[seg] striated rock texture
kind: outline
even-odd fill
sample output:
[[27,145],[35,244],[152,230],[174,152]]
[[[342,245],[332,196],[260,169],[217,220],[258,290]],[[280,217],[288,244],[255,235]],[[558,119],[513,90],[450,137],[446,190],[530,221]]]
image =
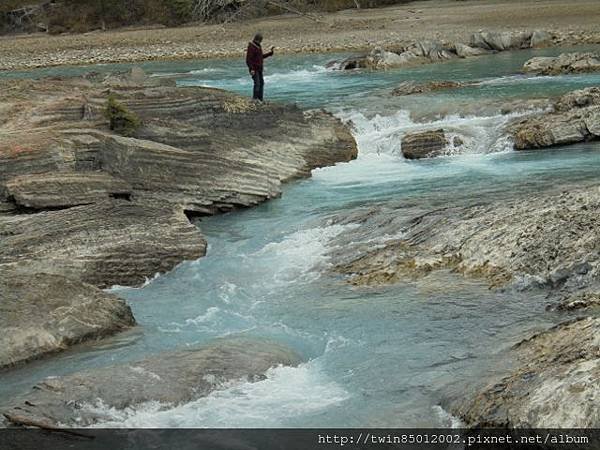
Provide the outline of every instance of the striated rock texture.
[[123,300],[84,283],[73,281],[59,275],[9,271],[0,278],[0,370],[38,358],[44,355],[62,350],[75,344],[104,337],[133,326],[135,322],[130,309]]
[[[250,206],[280,195],[282,182],[310,175],[311,169],[354,159],[358,149],[349,131],[334,117],[322,111],[305,112],[294,106],[274,104],[258,105],[241,96],[214,89],[198,88],[178,88],[168,82],[150,82],[139,68],[128,75],[89,75],[84,78],[0,81],[0,285],[9,290],[12,269],[28,273],[32,285],[23,288],[23,298],[30,299],[19,306],[12,295],[0,297],[0,308],[13,316],[37,303],[50,320],[15,321],[24,332],[11,329],[5,341],[0,367],[55,351],[84,340],[110,334],[134,322],[124,304],[112,296],[104,296],[96,289],[116,285],[138,286],[156,273],[169,271],[182,261],[198,259],[206,253],[206,243],[199,229],[190,223],[189,217],[213,214]],[[104,110],[110,95],[140,124],[129,138],[111,132]]]
[[446,137],[444,130],[440,129],[438,130],[410,133],[407,133],[402,139],[401,148],[403,156],[408,159],[418,159],[438,156],[442,154],[450,142]]
[[587,318],[560,325],[530,338],[516,345],[513,350],[519,366],[508,376],[486,387],[467,401],[456,401],[451,411],[463,420],[468,426],[534,428],[597,428],[600,424],[600,410],[598,406],[600,393],[600,318]]
[[[564,192],[554,192],[466,207],[444,208],[406,217],[391,204],[357,211],[332,219],[336,222],[360,225],[346,232],[331,258],[337,262],[335,270],[347,276],[349,282],[359,285],[387,284],[425,275],[433,270],[450,268],[469,276],[482,277],[495,287],[511,284],[521,288],[534,286],[563,289],[568,292],[597,284],[600,279],[600,256],[598,252],[600,231],[597,216],[600,211],[600,187],[587,187]],[[380,243],[376,246],[371,245],[375,239]]]
[[575,311],[595,309],[600,308],[600,293],[596,291],[586,291],[582,292],[579,292],[572,295],[568,295],[564,297],[555,305],[548,305],[547,309],[557,311]]
[[[469,45],[474,48],[479,48],[492,51],[501,51],[532,48],[532,39],[534,32],[530,31],[517,32],[507,31],[502,32],[480,31],[472,35],[470,39]],[[537,37],[534,43],[539,46],[539,40]]]
[[[600,227],[597,220],[600,209],[600,187],[592,186],[568,191],[529,195],[509,200],[498,200],[468,207],[445,207],[423,212],[417,205],[389,204],[360,209],[331,218],[331,223],[356,225],[337,238],[330,256],[336,263],[334,270],[344,275],[349,283],[357,285],[384,285],[423,277],[436,270],[450,269],[472,277],[482,277],[493,287],[536,288],[547,289],[550,299],[561,299],[549,308],[561,311],[585,310],[589,313],[597,312],[600,280]],[[600,319],[590,318],[553,328],[520,344],[506,356],[517,361],[516,369],[504,378],[475,393],[470,386],[446,408],[471,427],[532,427],[536,428],[597,427],[600,422],[598,399],[600,395]]]
[[246,338],[233,338],[215,341],[207,346],[183,351],[166,353],[140,361],[78,373],[58,378],[49,378],[36,385],[27,393],[11,400],[9,404],[0,407],[0,411],[9,424],[38,426],[49,428],[60,426],[75,427],[88,426],[111,420],[110,408],[120,411],[135,408],[151,401],[159,403],[161,409],[168,409],[198,399],[222,387],[224,383],[239,380],[257,381],[263,379],[268,369],[281,365],[292,366],[298,365],[302,360],[292,351],[273,342]]
[[534,31],[505,31],[501,32],[483,31],[472,34],[467,43],[461,42],[449,43],[444,41],[420,40],[398,48],[375,48],[367,54],[347,58],[343,60],[329,62],[328,67],[335,70],[370,69],[377,70],[418,65],[445,61],[457,58],[463,58],[479,56],[503,51],[535,48],[550,45],[554,37],[548,32],[541,30]]
[[61,275],[104,288],[114,285],[140,285],[153,274],[168,271],[183,260],[197,258],[205,254],[206,244],[199,230],[191,224],[180,208],[142,205],[122,200],[114,200],[53,211],[16,215],[0,216],[0,235],[4,236],[0,243],[0,267],[25,267],[31,271]]
[[[206,215],[254,205],[281,194],[281,183],[309,175],[314,168],[356,158],[356,145],[349,131],[331,115],[318,111],[306,113],[294,106],[274,104],[258,105],[241,96],[214,89],[177,87],[146,81],[138,69],[130,77],[111,76],[105,80],[93,75],[83,79],[27,81],[5,81],[0,103],[12,112],[3,117],[0,128],[0,205],[7,214],[0,215],[0,225],[6,238],[0,244],[0,264],[25,264],[68,275],[99,286],[140,284],[147,277],[172,268],[181,260],[198,258],[205,253],[205,241],[183,215]],[[104,111],[109,93],[140,119],[142,125],[132,138],[110,132]]]
[[391,91],[392,95],[399,96],[426,93],[441,90],[454,89],[463,87],[466,85],[460,82],[445,80],[440,81],[434,81],[419,83],[412,81],[406,81],[401,83]]
[[560,97],[553,105],[553,111],[518,121],[509,126],[509,132],[514,138],[514,148],[518,150],[536,149],[600,139],[600,88],[593,87],[571,92]]
[[540,75],[552,75],[578,73],[595,72],[600,71],[600,53],[565,53],[555,57],[535,57],[527,61],[523,67],[523,71],[527,73],[532,73]]

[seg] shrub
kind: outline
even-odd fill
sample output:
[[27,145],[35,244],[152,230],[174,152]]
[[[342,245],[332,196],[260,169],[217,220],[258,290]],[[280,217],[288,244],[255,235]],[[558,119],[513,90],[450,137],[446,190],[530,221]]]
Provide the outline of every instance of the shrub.
[[137,115],[129,110],[124,105],[117,101],[114,95],[110,95],[107,102],[107,106],[105,110],[105,115],[109,122],[109,126],[112,131],[125,136],[133,136],[141,125],[141,121]]

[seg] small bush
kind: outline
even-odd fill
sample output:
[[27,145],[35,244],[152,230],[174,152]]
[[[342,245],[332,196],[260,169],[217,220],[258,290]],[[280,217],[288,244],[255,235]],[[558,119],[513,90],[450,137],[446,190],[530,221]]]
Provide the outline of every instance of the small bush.
[[133,136],[141,125],[141,121],[136,114],[128,110],[125,106],[118,102],[114,96],[110,95],[107,102],[107,106],[104,114],[109,121],[109,126],[112,131],[125,136]]

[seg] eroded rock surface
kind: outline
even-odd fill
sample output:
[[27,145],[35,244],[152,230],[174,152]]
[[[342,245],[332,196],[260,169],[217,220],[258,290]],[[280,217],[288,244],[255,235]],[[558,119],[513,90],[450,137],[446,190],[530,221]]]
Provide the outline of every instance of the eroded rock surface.
[[411,81],[404,81],[391,91],[392,95],[399,96],[417,94],[426,93],[440,90],[453,89],[459,88],[464,86],[464,83],[447,80],[440,81],[434,81],[422,83]]
[[552,75],[576,73],[596,72],[600,70],[600,53],[565,53],[555,57],[535,57],[527,61],[523,67],[523,71],[527,73],[532,73],[540,75]]
[[115,296],[89,285],[68,279],[62,276],[39,273],[20,272],[10,270],[0,278],[0,369],[5,369],[64,349],[75,344],[104,337],[136,325],[130,309],[124,301]]
[[408,159],[418,159],[438,156],[442,154],[446,148],[449,142],[443,129],[437,130],[411,133],[407,133],[402,139],[401,148],[403,156]]
[[[412,217],[401,214],[391,205],[362,209],[332,220],[342,223],[351,223],[359,225],[345,233],[343,240],[331,256],[337,262],[336,270],[348,276],[349,282],[360,285],[386,284],[425,275],[433,270],[450,267],[466,275],[486,278],[492,287],[513,284],[519,287],[535,286],[575,290],[598,283],[600,266],[600,226],[596,218],[600,210],[600,187],[588,187],[562,192],[554,192],[465,207],[452,207],[420,213]],[[377,246],[361,244],[375,240],[381,241]]]
[[451,410],[470,426],[532,428],[597,428],[600,424],[600,382],[600,318],[586,318],[560,325],[530,338],[515,346],[513,351],[519,366],[509,375],[487,386],[471,399],[456,401]]
[[537,149],[586,141],[600,139],[600,88],[594,87],[571,92],[561,97],[554,103],[553,112],[538,115],[518,121],[509,127],[509,132],[514,136],[514,147],[518,150]]
[[445,41],[427,40],[419,40],[406,45],[387,48],[375,48],[366,54],[355,56],[339,61],[333,61],[328,64],[329,68],[336,70],[367,69],[385,69],[418,65],[446,61],[458,58],[474,57],[503,51],[534,48],[546,46],[552,43],[553,37],[550,33],[541,30],[533,31],[505,31],[501,32],[483,31],[472,34],[468,42],[460,42],[450,43]]
[[77,427],[87,426],[113,420],[109,409],[121,410],[132,409],[149,402],[158,402],[164,410],[195,400],[223,387],[224,383],[239,380],[257,381],[263,379],[268,369],[281,365],[294,366],[302,361],[292,350],[268,341],[246,338],[231,338],[216,341],[206,346],[175,352],[169,352],[136,362],[82,372],[58,378],[49,378],[36,385],[27,393],[17,397],[0,407],[0,411],[10,425],[35,425],[49,428],[58,426]]
[[[0,361],[0,367],[56,351],[83,340],[100,337],[122,329],[134,319],[125,320],[124,303],[108,295],[104,296],[96,289],[119,285],[136,286],[158,273],[169,271],[182,261],[197,259],[205,254],[207,244],[198,228],[190,223],[189,217],[207,215],[253,205],[280,195],[282,182],[309,175],[312,169],[356,158],[357,150],[355,140],[341,122],[323,111],[304,112],[297,107],[277,104],[257,104],[244,97],[211,88],[179,88],[165,80],[149,80],[139,68],[129,74],[103,75],[91,74],[81,78],[0,81],[0,286],[10,286],[12,269],[27,273],[32,282],[23,295],[31,300],[20,307],[31,308],[31,302],[41,302],[48,293],[48,303],[39,307],[53,318],[48,324],[32,314],[30,323],[24,317],[18,323],[23,333],[11,332],[4,342],[6,355]],[[141,124],[126,137],[111,131],[105,113],[110,95]],[[12,296],[0,298],[0,308],[13,316],[19,312]],[[64,291],[64,306],[51,293]],[[47,280],[61,280],[50,287]]]
[[206,248],[206,243],[197,227],[191,224],[180,208],[174,207],[143,206],[123,200],[110,200],[93,204],[34,214],[24,214],[0,216],[0,267],[25,267],[31,272],[51,273],[64,276],[104,288],[114,285],[140,285],[153,274],[169,271],[183,260],[196,259],[204,255]]
[[581,311],[600,308],[600,292],[594,291],[585,291],[562,297],[556,304],[552,304],[547,307],[547,309],[557,311]]
[[[215,89],[174,87],[162,81],[147,81],[139,70],[128,76],[110,76],[106,78],[93,74],[85,78],[30,81],[5,81],[0,103],[12,112],[5,117],[0,127],[0,197],[2,234],[8,237],[0,243],[0,264],[27,264],[45,271],[61,272],[98,286],[139,284],[157,272],[168,270],[181,260],[198,258],[204,254],[205,241],[183,215],[205,215],[254,205],[281,194],[281,182],[310,175],[311,169],[356,158],[356,145],[350,133],[337,119],[321,111],[306,113],[294,106],[275,104],[259,105],[244,97]],[[110,132],[104,113],[109,93],[140,119],[141,125],[130,138]]]

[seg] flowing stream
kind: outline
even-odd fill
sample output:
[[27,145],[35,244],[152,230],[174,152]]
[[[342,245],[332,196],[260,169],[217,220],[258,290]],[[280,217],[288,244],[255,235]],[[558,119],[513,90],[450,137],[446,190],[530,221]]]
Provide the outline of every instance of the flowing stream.
[[[600,143],[589,143],[539,152],[514,152],[502,128],[507,121],[540,108],[505,108],[514,101],[552,95],[600,83],[600,75],[532,77],[517,74],[524,61],[536,54],[557,54],[561,49],[523,51],[401,70],[381,72],[331,72],[324,68],[331,55],[283,56],[268,60],[266,92],[270,100],[297,102],[303,107],[328,109],[351,123],[361,152],[357,161],[315,171],[312,178],[287,185],[282,197],[255,208],[202,220],[199,225],[209,242],[208,257],[182,264],[174,271],[151,280],[142,289],[114,288],[131,306],[140,325],[134,330],[4,374],[0,389],[0,400],[27,388],[42,378],[138,359],[162,351],[204,343],[218,337],[241,334],[271,338],[296,350],[306,362],[296,368],[273,368],[266,379],[257,383],[235,382],[201,400],[173,408],[151,403],[128,411],[106,411],[111,419],[103,425],[165,427],[451,426],[457,422],[439,406],[444,399],[468,385],[474,386],[511,364],[501,352],[532,331],[543,329],[562,317],[544,311],[547,301],[542,291],[490,290],[484,282],[441,271],[423,279],[385,287],[355,288],[328,270],[332,264],[329,253],[346,227],[327,224],[327,217],[369,203],[392,201],[423,210],[444,204],[464,205],[526,192],[593,182],[600,168]],[[179,84],[214,86],[247,94],[251,87],[242,61],[219,60],[195,62],[148,63],[143,67],[155,76],[179,74]],[[408,130],[444,128],[462,138],[464,146],[448,148],[448,156],[423,161],[406,161],[400,154],[400,137]],[[475,83],[463,88],[405,97],[389,96],[390,88],[407,80],[455,80]],[[90,68],[58,68],[9,76],[76,73]],[[127,65],[93,67],[98,71],[121,69]]]

